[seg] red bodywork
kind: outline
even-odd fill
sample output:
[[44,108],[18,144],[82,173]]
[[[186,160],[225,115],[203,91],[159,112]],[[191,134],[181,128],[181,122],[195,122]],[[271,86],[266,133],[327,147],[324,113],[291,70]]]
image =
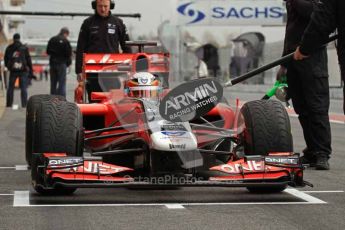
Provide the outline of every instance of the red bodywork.
[[[104,150],[113,146],[119,146],[133,139],[140,138],[150,147],[151,141],[143,108],[140,102],[127,97],[122,89],[116,89],[109,92],[93,92],[92,99],[98,103],[85,104],[85,89],[81,83],[75,91],[75,99],[83,115],[85,131],[85,147],[94,151]],[[181,186],[210,186],[214,185],[229,186],[244,186],[272,184],[288,184],[296,186],[303,186],[303,169],[298,160],[294,161],[295,165],[271,163],[264,157],[255,159],[247,158],[235,159],[231,157],[227,163],[210,167],[209,171],[219,173],[215,176],[210,176],[206,183],[188,183]],[[113,164],[105,163],[101,159],[92,159],[73,157],[81,164],[66,164],[62,167],[57,167],[48,163],[45,166],[45,175],[52,181],[58,181],[62,186],[83,187],[102,186],[124,186],[132,184],[137,185],[135,178],[128,176],[134,169]],[[169,73],[169,54],[150,54],[140,53],[136,54],[84,54],[84,61],[83,70],[84,79],[91,73],[108,73],[124,71],[135,71],[135,66],[130,64],[141,58],[148,59],[148,72]],[[210,121],[222,121],[218,130],[200,127],[192,131],[197,139],[199,149],[222,136],[220,131],[229,130],[238,133],[238,107],[234,111],[228,104],[220,103],[204,117]],[[102,139],[92,139],[100,134],[88,128],[90,120],[102,117],[103,127],[127,126],[116,130],[102,131],[101,135],[107,137]],[[293,153],[272,153],[268,156],[274,156],[280,159],[300,159]],[[61,154],[44,154],[46,161],[57,159],[63,159],[68,156]],[[123,117],[128,111],[132,111],[129,116]],[[190,121],[193,123],[198,121]]]
[[[126,96],[123,89],[116,89],[109,92],[92,92],[92,100],[100,102],[96,104],[79,104],[79,107],[84,117],[87,116],[100,116],[104,117],[104,126],[107,127],[124,114],[134,108],[136,108],[134,112],[116,125],[137,123],[138,127],[132,129],[107,132],[103,132],[103,136],[116,133],[122,133],[125,131],[134,133],[133,135],[129,135],[125,138],[122,137],[99,140],[86,143],[87,147],[98,149],[103,148],[117,140],[125,141],[125,139],[130,139],[135,137],[139,137],[144,139],[146,143],[150,143],[150,139],[145,131],[148,127],[145,127],[146,120],[143,109],[141,104],[132,100],[125,100]],[[169,54],[155,54],[137,53],[135,54],[85,54],[84,57],[83,73],[86,79],[89,73],[119,72],[121,68],[128,67],[128,71],[135,72],[135,65],[130,65],[135,62],[140,58],[146,57],[148,61],[148,72],[161,73],[169,73]],[[211,120],[224,120],[223,129],[234,129],[235,113],[231,107],[225,104],[219,104],[206,115]],[[210,130],[200,130],[194,131],[197,133],[210,135],[197,135],[198,142],[199,146],[217,139],[217,135],[212,136]],[[79,85],[76,89],[76,96],[75,101],[78,102],[82,101],[82,95],[84,95],[84,91]],[[93,134],[88,134],[87,129],[85,133],[85,138],[91,138]],[[169,90],[166,90],[162,94],[163,97]],[[113,103],[115,101],[118,103]]]

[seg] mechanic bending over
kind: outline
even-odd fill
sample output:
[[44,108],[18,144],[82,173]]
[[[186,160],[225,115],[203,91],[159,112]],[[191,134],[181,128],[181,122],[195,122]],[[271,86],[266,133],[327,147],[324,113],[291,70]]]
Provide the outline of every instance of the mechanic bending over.
[[[315,10],[313,14],[309,25],[304,33],[303,38],[301,42],[300,48],[297,49],[294,56],[295,60],[301,60],[308,57],[307,56],[328,40],[330,34],[336,29],[338,30],[338,42],[337,46],[338,58],[341,70],[341,76],[344,83],[345,79],[345,0],[323,0],[319,7]],[[343,109],[345,115],[345,87],[343,87]]]
[[[330,104],[327,59],[327,52],[326,48],[322,48],[311,54],[309,58],[302,61],[296,61],[293,59],[280,68],[277,75],[277,80],[286,74],[289,87],[288,94],[291,97],[295,111],[298,115],[300,123],[302,127],[305,141],[307,146],[303,151],[304,155],[302,159],[303,164],[309,164],[319,170],[329,170],[329,165],[328,161],[331,153],[331,131],[328,113]],[[309,23],[312,12],[318,7],[317,0],[284,0],[286,3],[288,19],[287,21],[283,55],[294,52],[298,46],[304,32]]]
[[[81,27],[78,39],[76,57],[76,73],[78,77],[78,81],[82,82],[82,69],[83,53],[119,53],[119,44],[124,53],[131,53],[131,48],[124,43],[129,40],[126,27],[122,20],[112,15],[110,10],[115,8],[115,4],[113,0],[95,0],[91,2],[93,10],[95,10],[95,14],[84,20],[84,21]],[[98,82],[98,75],[89,75],[86,84],[86,89],[88,93],[89,101],[91,101],[91,92],[102,92],[101,88]]]

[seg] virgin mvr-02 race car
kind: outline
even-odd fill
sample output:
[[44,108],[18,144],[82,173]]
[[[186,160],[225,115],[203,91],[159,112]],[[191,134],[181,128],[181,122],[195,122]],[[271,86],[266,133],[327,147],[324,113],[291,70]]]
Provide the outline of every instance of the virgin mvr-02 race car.
[[[304,186],[308,183],[303,180],[303,168],[298,154],[294,153],[289,118],[285,109],[280,102],[271,100],[260,100],[247,102],[241,107],[232,105],[222,98],[215,98],[211,110],[201,116],[195,114],[190,118],[175,121],[164,119],[165,115],[159,112],[160,106],[166,95],[169,100],[168,78],[169,74],[169,55],[164,53],[146,53],[141,52],[133,54],[84,54],[83,77],[97,79],[103,91],[91,93],[91,103],[86,103],[85,84],[76,89],[76,103],[67,102],[63,97],[47,95],[36,95],[30,98],[27,109],[26,146],[26,158],[31,167],[31,176],[34,189],[40,194],[71,194],[78,188],[102,187],[179,186],[200,186],[245,187],[252,192],[281,192],[288,186]],[[204,79],[203,88],[195,87],[200,91],[189,92],[189,102],[199,95],[209,96],[214,91],[215,79]],[[193,85],[197,81],[187,83]]]

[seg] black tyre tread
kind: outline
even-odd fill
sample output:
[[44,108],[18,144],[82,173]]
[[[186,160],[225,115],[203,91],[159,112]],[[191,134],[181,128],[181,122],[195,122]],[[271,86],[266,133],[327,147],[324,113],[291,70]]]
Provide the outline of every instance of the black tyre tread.
[[78,106],[74,103],[58,101],[42,102],[36,113],[37,120],[36,123],[36,137],[34,148],[35,152],[41,153],[56,152],[63,152],[73,156],[80,156],[82,153],[82,145],[81,140],[83,136],[82,133],[82,117]]
[[270,151],[273,152],[292,152],[293,150],[293,141],[291,129],[291,126],[288,114],[281,102],[272,100],[269,100],[268,103],[275,116],[274,120],[275,120],[276,124],[275,126],[277,135],[273,135],[273,139],[272,139],[275,144]]
[[38,108],[41,103],[49,101],[54,100],[66,101],[65,97],[57,95],[39,94],[41,95],[34,95],[30,97],[27,104],[26,115],[26,129],[25,138],[26,160],[29,166],[31,166],[31,159],[33,151],[34,126],[33,124],[34,122],[34,118],[35,112]]
[[273,193],[279,193],[284,191],[287,187],[286,185],[278,185],[276,186],[259,187],[247,187],[247,190],[252,193],[264,194]]
[[293,151],[291,128],[288,115],[284,107],[280,102],[271,100],[259,100],[246,103],[241,109],[245,122],[246,128],[244,134],[244,150],[246,155],[266,155],[270,152],[289,152]]

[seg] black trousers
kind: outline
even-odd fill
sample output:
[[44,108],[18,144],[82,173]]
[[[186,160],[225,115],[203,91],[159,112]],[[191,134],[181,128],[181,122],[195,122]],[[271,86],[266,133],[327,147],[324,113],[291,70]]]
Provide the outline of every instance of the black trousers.
[[50,64],[50,77],[51,75],[50,94],[53,95],[60,95],[66,97],[66,81],[67,69],[67,65],[65,64],[59,64],[55,63],[57,64]]
[[[345,115],[345,85],[343,85],[343,109]],[[343,81],[343,84],[345,84],[345,81]]]
[[343,84],[343,109],[345,115],[345,63],[340,63],[341,72],[341,76]]
[[329,157],[331,153],[331,131],[328,112],[329,112],[330,101],[327,60],[327,51],[323,49],[313,54],[308,58],[301,61],[296,61],[292,60],[288,65],[287,76],[289,88],[288,93],[292,100],[294,108],[299,117],[299,120],[302,127],[305,140],[308,150],[317,155],[325,155]]
[[21,93],[21,104],[23,108],[25,108],[27,104],[27,100],[28,94],[27,90],[29,81],[28,76],[29,75],[28,72],[12,72],[11,70],[10,74],[8,86],[7,91],[7,100],[6,105],[7,107],[11,107],[13,103],[14,97],[15,83],[17,78],[19,78],[19,82]]

